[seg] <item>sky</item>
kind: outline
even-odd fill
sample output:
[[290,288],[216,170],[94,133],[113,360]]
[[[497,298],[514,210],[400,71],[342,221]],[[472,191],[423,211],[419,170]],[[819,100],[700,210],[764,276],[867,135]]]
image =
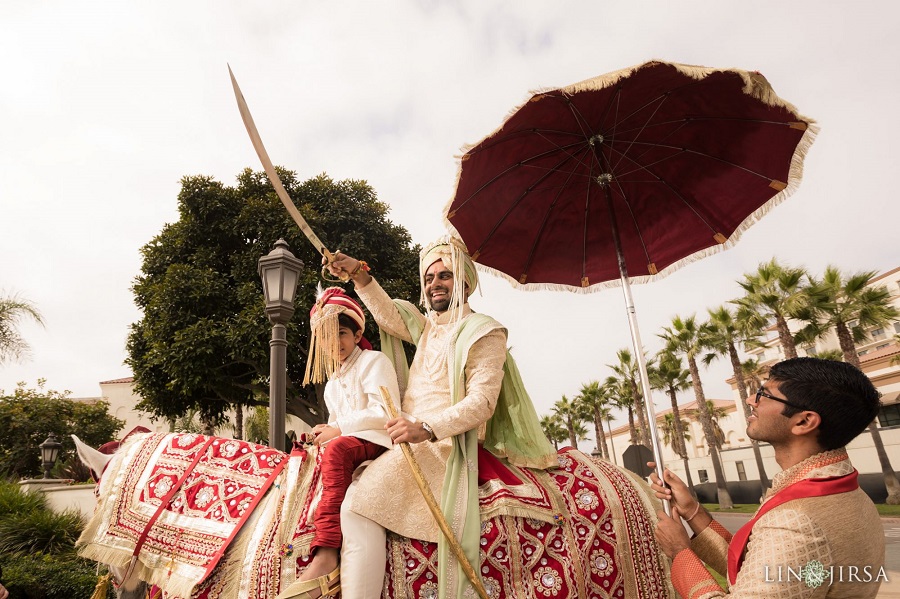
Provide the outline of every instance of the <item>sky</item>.
[[[533,90],[562,86],[652,59],[762,71],[777,93],[822,128],[807,157],[801,188],[746,232],[736,247],[686,266],[661,280],[632,288],[643,344],[651,355],[662,347],[657,335],[676,315],[699,314],[741,295],[736,280],[772,257],[820,273],[831,263],[849,272],[900,267],[896,230],[900,211],[894,188],[897,161],[900,36],[900,6],[892,0],[845,2],[814,0],[737,2],[732,0],[456,1],[311,2],[299,0],[129,3],[50,1],[0,4],[0,123],[0,294],[32,300],[44,316],[45,327],[25,322],[19,330],[33,348],[29,360],[0,365],[0,388],[10,392],[20,380],[83,397],[100,395],[99,382],[131,375],[124,361],[128,326],[141,318],[130,288],[141,267],[139,249],[176,218],[181,177],[206,174],[230,186],[244,167],[260,168],[235,106],[225,63],[233,67],[272,160],[306,179],[325,172],[334,179],[365,179],[390,207],[389,217],[423,245],[444,232],[441,209],[453,195],[460,149],[492,132]],[[470,304],[507,325],[511,347],[539,414],[549,413],[555,400],[577,395],[582,384],[607,377],[617,349],[632,344],[620,288],[589,294],[516,291],[501,279],[485,275]],[[708,398],[730,398],[727,365],[722,361],[701,373]],[[669,400],[655,393],[654,402],[663,409]]]

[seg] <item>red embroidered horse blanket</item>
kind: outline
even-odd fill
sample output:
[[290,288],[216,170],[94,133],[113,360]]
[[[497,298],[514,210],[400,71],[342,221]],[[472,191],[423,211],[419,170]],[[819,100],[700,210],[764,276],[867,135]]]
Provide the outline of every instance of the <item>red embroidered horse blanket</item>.
[[[296,449],[289,458],[278,451],[244,442],[190,435],[156,435],[126,444],[108,469],[99,489],[106,500],[81,539],[88,544],[82,555],[125,568],[149,523],[170,494],[170,502],[147,533],[137,566],[140,577],[157,585],[166,599],[272,598],[307,566],[314,528],[312,523],[320,488],[318,448]],[[489,459],[479,460],[479,489],[482,519],[482,578],[492,597],[603,597],[652,599],[671,596],[667,564],[653,539],[654,505],[629,474],[607,463],[565,448],[559,453],[559,468],[546,471],[519,469]],[[384,597],[427,597],[437,590],[437,545],[389,534]],[[244,531],[227,547],[242,523]]]
[[79,541],[82,556],[121,567],[134,567],[141,579],[157,584],[174,594],[188,596],[212,573],[229,545],[288,461],[285,454],[271,448],[243,441],[192,434],[156,434],[138,436],[124,445],[110,464],[98,490],[106,500]]

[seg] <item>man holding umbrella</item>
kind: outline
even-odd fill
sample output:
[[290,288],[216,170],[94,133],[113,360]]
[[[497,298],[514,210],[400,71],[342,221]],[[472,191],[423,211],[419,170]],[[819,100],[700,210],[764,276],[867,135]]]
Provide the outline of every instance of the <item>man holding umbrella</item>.
[[[546,468],[557,465],[556,453],[543,434],[534,408],[525,391],[513,360],[506,350],[507,331],[493,318],[472,312],[466,300],[478,284],[477,271],[462,241],[446,235],[425,247],[420,256],[422,303],[430,308],[425,316],[408,302],[392,300],[369,274],[366,263],[339,253],[328,267],[333,276],[350,275],[361,298],[382,330],[382,349],[395,364],[401,384],[403,416],[388,421],[387,430],[396,445],[407,441],[434,495],[441,498],[441,508],[470,562],[478,563],[480,530],[477,490],[478,443],[493,454],[521,467]],[[400,451],[388,451],[373,462],[351,486],[341,510],[345,540],[342,552],[342,592],[345,597],[381,597],[384,570],[385,528],[408,537],[439,543],[441,596],[460,597],[466,584]],[[416,355],[408,370],[400,341],[416,344]]]
[[[672,500],[672,517],[660,512],[656,535],[664,552],[672,559],[672,583],[684,599],[723,597],[876,597],[880,583],[887,579],[884,571],[885,547],[881,522],[873,503],[859,487],[856,473],[844,447],[867,427],[879,411],[879,393],[863,373],[850,364],[812,358],[794,358],[772,366],[767,383],[746,401],[752,407],[747,428],[748,437],[771,443],[781,469],[753,519],[732,537],[691,495],[683,481],[666,469],[666,489],[655,473],[650,476],[658,498]],[[704,568],[703,561],[723,574],[727,571],[730,587],[727,594]],[[681,521],[683,517],[696,535],[690,540]]]

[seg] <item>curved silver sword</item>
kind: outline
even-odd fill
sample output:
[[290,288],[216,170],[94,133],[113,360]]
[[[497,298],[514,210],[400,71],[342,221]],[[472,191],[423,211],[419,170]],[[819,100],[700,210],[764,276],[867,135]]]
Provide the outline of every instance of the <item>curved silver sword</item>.
[[269,179],[273,186],[278,197],[292,218],[307,238],[321,255],[330,263],[334,260],[334,254],[327,249],[302,216],[285,189],[267,153],[249,110],[246,102],[229,64],[228,69],[240,113],[255,150]]

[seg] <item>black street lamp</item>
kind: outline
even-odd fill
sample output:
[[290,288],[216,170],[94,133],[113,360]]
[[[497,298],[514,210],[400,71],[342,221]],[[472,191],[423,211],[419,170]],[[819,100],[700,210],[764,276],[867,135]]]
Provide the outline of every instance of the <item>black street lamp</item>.
[[50,472],[54,466],[58,457],[63,445],[59,442],[54,433],[50,433],[47,439],[39,445],[44,473],[43,479],[51,479]]
[[284,451],[286,407],[286,325],[290,320],[294,312],[294,299],[300,274],[304,264],[289,251],[289,246],[283,239],[279,239],[270,253],[258,260],[258,271],[262,280],[266,306],[266,314],[273,326],[270,349],[269,446]]

